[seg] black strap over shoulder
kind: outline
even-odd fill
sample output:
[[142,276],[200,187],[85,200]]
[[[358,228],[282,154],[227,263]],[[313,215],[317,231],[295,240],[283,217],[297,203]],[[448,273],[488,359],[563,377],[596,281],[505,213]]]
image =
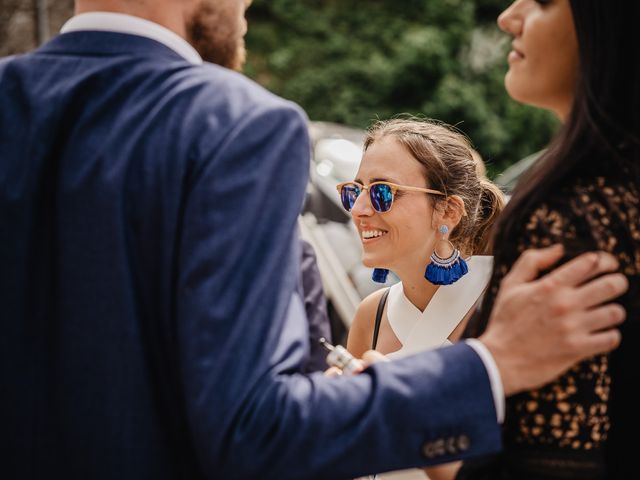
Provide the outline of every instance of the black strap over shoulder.
[[372,349],[376,348],[382,317],[387,298],[389,294],[390,288],[387,288],[381,297],[378,305],[375,320],[373,336],[372,345]]

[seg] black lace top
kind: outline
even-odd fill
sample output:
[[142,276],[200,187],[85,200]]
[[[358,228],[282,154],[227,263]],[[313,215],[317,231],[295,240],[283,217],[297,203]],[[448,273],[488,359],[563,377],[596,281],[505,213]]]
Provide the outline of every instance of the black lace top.
[[[584,252],[598,249],[613,253],[619,260],[622,272],[629,277],[630,290],[620,301],[627,310],[627,320],[622,328],[623,340],[621,346],[610,355],[599,355],[577,365],[557,380],[537,390],[527,392],[508,398],[503,433],[505,452],[498,457],[467,462],[458,475],[457,479],[510,479],[547,478],[551,479],[640,478],[640,463],[634,459],[640,443],[640,394],[636,393],[640,383],[640,198],[638,178],[621,175],[617,179],[598,177],[578,181],[549,195],[545,203],[538,206],[522,226],[521,234],[512,245],[496,245],[496,264],[487,294],[495,298],[500,282],[521,252],[527,248],[564,243],[568,259]],[[479,336],[486,326],[473,319],[466,332],[467,336]]]

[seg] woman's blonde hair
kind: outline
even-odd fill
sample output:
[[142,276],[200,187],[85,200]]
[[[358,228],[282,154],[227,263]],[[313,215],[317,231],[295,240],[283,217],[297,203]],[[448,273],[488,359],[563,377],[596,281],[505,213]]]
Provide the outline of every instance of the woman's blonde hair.
[[[453,127],[437,121],[408,116],[376,122],[368,129],[364,144],[365,151],[378,140],[385,137],[392,137],[424,166],[427,187],[441,191],[448,196],[457,195],[462,199],[467,215],[462,217],[460,222],[452,231],[449,239],[456,247],[466,254],[486,255],[491,253],[491,228],[497,216],[505,204],[504,196],[498,187],[481,174],[482,170],[477,163],[482,161],[472,148],[467,138]],[[443,201],[435,197],[436,204]]]

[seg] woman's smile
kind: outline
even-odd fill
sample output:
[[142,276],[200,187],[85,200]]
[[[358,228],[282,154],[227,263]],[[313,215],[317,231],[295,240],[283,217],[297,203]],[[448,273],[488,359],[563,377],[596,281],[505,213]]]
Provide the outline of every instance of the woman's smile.
[[368,245],[376,242],[383,238],[388,232],[388,231],[381,229],[369,227],[364,228],[360,229],[360,233],[361,241],[363,245]]

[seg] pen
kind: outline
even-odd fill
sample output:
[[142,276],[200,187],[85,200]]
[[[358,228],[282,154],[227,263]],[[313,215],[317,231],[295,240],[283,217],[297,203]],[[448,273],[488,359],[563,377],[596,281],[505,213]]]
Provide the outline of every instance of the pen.
[[326,359],[328,365],[340,369],[345,374],[353,374],[359,372],[363,369],[363,365],[361,361],[357,359],[345,348],[339,345],[335,346],[331,344],[324,338],[320,338],[319,343],[329,352]]

